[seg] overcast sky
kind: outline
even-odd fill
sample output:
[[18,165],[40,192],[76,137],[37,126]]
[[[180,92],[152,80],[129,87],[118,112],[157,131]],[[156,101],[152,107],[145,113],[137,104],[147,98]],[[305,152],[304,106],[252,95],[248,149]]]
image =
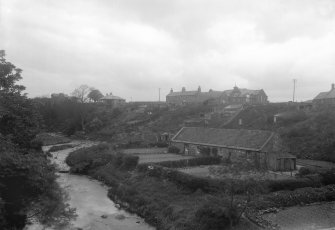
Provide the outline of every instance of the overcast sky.
[[0,49],[6,50],[7,59],[23,70],[23,83],[27,88],[26,92],[32,97],[62,92],[70,94],[78,85],[85,84],[97,88],[103,93],[111,92],[128,100],[158,100],[158,88],[161,88],[161,96],[163,100],[170,89],[180,90],[183,85],[188,89],[195,89],[200,85],[204,91],[209,89],[220,90],[231,89],[236,83],[239,88],[264,89],[271,101],[292,101],[293,79],[297,79],[297,100],[313,99],[319,91],[329,91],[331,83],[335,81],[335,0],[233,0],[68,0],[0,0]]

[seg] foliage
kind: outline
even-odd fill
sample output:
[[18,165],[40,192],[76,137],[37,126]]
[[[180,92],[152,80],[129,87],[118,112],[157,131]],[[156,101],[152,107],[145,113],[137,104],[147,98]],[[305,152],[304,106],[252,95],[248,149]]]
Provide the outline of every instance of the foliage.
[[100,144],[96,145],[86,148],[82,148],[70,153],[66,159],[66,163],[71,167],[71,172],[79,173],[83,173],[85,174],[90,172],[88,171],[94,171],[98,169],[102,166],[108,165],[112,165],[115,169],[126,170],[130,170],[134,169],[137,165],[139,157],[137,156],[128,155],[120,153],[116,153],[112,150],[108,144]]
[[321,179],[323,184],[326,185],[335,184],[335,169],[332,169],[328,171],[320,174],[320,175],[322,179]]
[[301,167],[298,172],[298,176],[302,177],[313,173],[310,169],[305,167]]
[[335,118],[335,111],[330,109],[321,109],[318,111],[310,114],[308,118],[304,121],[298,122],[293,125],[286,127],[281,128],[280,131],[281,135],[286,142],[289,146],[293,154],[297,155],[298,157],[310,159],[323,160],[331,161],[335,162]]
[[319,181],[315,181],[307,178],[302,178],[300,179],[296,179],[276,180],[270,180],[266,182],[266,185],[270,192],[273,192],[283,190],[291,190],[291,191],[299,188],[308,187],[317,187],[321,186],[320,182]]
[[103,94],[97,89],[92,89],[87,96],[89,99],[95,102],[98,102],[103,96]]
[[43,154],[37,153],[32,153],[24,155],[16,152],[2,152],[0,155],[0,187],[2,187],[0,194],[5,203],[3,204],[4,216],[8,226],[19,228],[24,227],[27,216],[33,216],[39,219],[41,223],[49,225],[62,222],[65,223],[73,216],[73,211],[64,203],[65,195],[56,182],[55,168],[50,164]]
[[11,63],[6,61],[4,51],[0,51],[0,150],[0,229],[21,229],[24,227],[28,217],[34,217],[43,224],[48,225],[64,224],[73,216],[73,212],[64,201],[66,197],[56,182],[55,168],[44,155],[40,151],[42,142],[34,139],[40,128],[40,117],[34,102],[21,93],[26,87],[16,84],[21,78],[21,70],[17,68]]
[[72,96],[78,100],[78,102],[83,103],[87,102],[88,100],[88,96],[92,89],[92,88],[86,85],[81,85],[72,92]]
[[174,153],[178,154],[180,151],[180,149],[178,147],[174,146],[169,146],[168,149],[169,154],[170,153]]
[[66,138],[67,137],[53,135],[46,133],[41,133],[37,135],[33,141],[38,143],[42,143],[42,145],[54,145],[66,143],[70,142],[70,139]]
[[24,95],[21,94],[25,87],[16,83],[22,79],[21,74],[22,70],[17,68],[11,63],[6,60],[4,51],[0,51],[0,106],[1,110],[0,119],[0,132],[6,139],[15,143],[24,148],[29,148],[31,141],[39,131],[40,123],[40,116],[34,103]]
[[237,212],[235,208],[227,208],[216,205],[212,203],[207,203],[198,209],[195,215],[195,220],[199,223],[200,227],[199,229],[204,230],[210,229],[213,230],[221,230],[228,229],[232,226],[234,221],[236,220],[238,216]]
[[77,99],[68,96],[64,94],[52,94],[50,98],[35,98],[34,100],[37,105],[37,107],[43,118],[46,126],[48,130],[53,131],[61,131],[69,136],[74,134],[76,131],[80,131],[85,130],[86,126],[90,121],[94,119],[94,114],[97,108],[90,103],[80,103]]
[[203,165],[211,165],[220,164],[221,160],[221,158],[219,157],[196,157],[198,158],[193,158],[180,160],[170,161],[164,161],[155,163],[155,165],[158,165],[169,168],[174,168],[191,167]]

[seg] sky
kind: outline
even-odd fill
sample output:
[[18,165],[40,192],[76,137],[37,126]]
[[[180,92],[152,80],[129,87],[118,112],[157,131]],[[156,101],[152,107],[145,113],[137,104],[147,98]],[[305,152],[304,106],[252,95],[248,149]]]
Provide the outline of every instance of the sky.
[[264,89],[271,102],[292,101],[293,89],[293,79],[297,79],[296,90],[296,101],[310,100],[320,92],[331,90],[331,83],[335,83],[335,1],[329,0],[147,0],[0,0],[0,49],[6,50],[6,59],[23,70],[21,84],[25,85],[29,97],[43,96],[61,92],[69,94],[76,88],[83,84],[99,89],[103,94],[110,93],[124,98],[128,101],[151,101],[158,100],[160,87],[162,101],[170,90],[180,91],[183,86],[188,90],[196,90],[200,85],[203,91],[232,89],[236,84],[239,88]]

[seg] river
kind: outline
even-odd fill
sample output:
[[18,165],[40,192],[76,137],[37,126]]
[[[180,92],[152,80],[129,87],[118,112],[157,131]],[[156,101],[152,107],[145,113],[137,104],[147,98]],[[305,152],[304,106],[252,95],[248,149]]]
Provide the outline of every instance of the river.
[[[153,230],[154,228],[145,223],[144,220],[136,215],[131,214],[123,210],[118,209],[115,204],[107,197],[108,187],[98,181],[82,175],[77,175],[66,173],[59,173],[59,177],[57,181],[60,185],[67,193],[69,198],[68,202],[72,208],[76,208],[77,219],[72,220],[66,229],[100,230]],[[76,149],[89,146],[95,143],[86,141],[85,141],[74,141],[70,143],[77,146],[75,147],[55,152],[52,153],[52,160],[57,166],[59,170],[66,171],[68,168],[64,161],[67,155],[72,151]],[[35,223],[26,227],[27,230],[35,230],[50,229]],[[52,146],[44,146],[42,151],[48,151]]]

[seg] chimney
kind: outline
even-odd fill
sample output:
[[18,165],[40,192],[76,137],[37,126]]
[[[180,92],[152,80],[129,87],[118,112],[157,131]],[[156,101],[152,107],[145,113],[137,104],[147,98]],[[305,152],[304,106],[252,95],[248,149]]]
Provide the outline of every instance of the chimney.
[[335,89],[335,85],[334,82],[331,86],[331,90],[334,90]]
[[201,92],[201,87],[199,85],[198,90],[198,92]]
[[173,93],[173,89],[171,87],[170,93]]
[[185,92],[186,90],[186,88],[184,87],[182,87],[182,92]]

